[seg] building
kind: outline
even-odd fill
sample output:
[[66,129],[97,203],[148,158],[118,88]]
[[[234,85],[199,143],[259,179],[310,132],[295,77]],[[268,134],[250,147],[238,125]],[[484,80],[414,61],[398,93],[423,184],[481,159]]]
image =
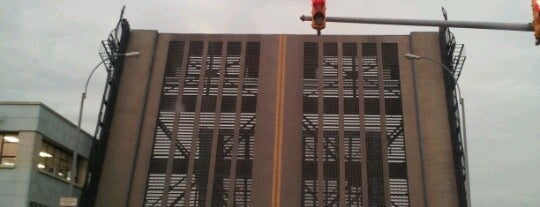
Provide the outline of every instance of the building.
[[[27,206],[34,207],[59,206],[60,197],[69,197],[69,185],[74,145],[77,134],[77,127],[66,119],[58,114],[48,107],[41,103],[27,102],[0,102],[0,206]],[[79,196],[85,178],[86,168],[93,137],[84,131],[78,143],[79,161],[74,192]]]
[[[112,60],[110,66],[114,71],[106,104],[108,117],[103,120],[100,142],[107,147],[97,147],[95,154],[101,161],[90,164],[93,180],[83,198],[83,205],[98,206],[467,206],[468,194],[465,164],[453,78],[459,77],[463,60],[459,54],[461,48],[447,29],[442,28],[440,32],[414,32],[409,35],[378,36],[374,35],[238,35],[216,34],[166,34],[151,30],[130,30],[125,25],[121,41],[112,39],[105,44],[111,58],[117,53],[140,51],[140,56]],[[446,74],[438,64],[426,61],[411,61],[403,57],[407,52],[437,60],[452,68],[452,75]]]

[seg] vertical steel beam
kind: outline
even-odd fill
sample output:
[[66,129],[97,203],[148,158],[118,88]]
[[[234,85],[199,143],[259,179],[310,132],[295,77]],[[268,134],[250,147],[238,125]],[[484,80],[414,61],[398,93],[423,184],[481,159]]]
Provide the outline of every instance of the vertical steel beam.
[[365,118],[364,87],[363,64],[363,58],[362,43],[358,43],[357,50],[357,58],[358,66],[357,70],[358,80],[358,93],[359,105],[358,103],[359,111],[359,119],[360,125],[359,129],[360,133],[360,137],[363,141],[361,143],[361,148],[362,152],[361,159],[361,179],[362,185],[361,183],[362,189],[361,187],[362,193],[362,206],[368,207],[368,184],[367,157],[367,153],[366,124]]
[[241,116],[243,88],[244,82],[245,71],[246,53],[246,49],[247,45],[246,41],[242,41],[241,47],[240,60],[240,70],[238,80],[238,88],[236,101],[235,112],[235,125],[233,135],[233,147],[231,161],[229,185],[227,201],[228,201],[227,206],[232,207],[234,206],[236,182],[236,172],[238,155],[239,135]]
[[201,104],[203,95],[204,85],[204,81],[206,69],[208,49],[208,41],[204,41],[203,47],[203,51],[201,59],[201,66],[199,76],[197,100],[196,101],[195,115],[192,134],[193,136],[191,141],[189,159],[187,173],[187,178],[186,182],[187,182],[184,202],[183,206],[190,206],[189,204],[191,199],[192,181],[195,162],[195,157],[197,150],[197,140],[199,132],[199,127],[201,108]]
[[338,183],[339,193],[339,206],[346,206],[346,192],[345,161],[345,148],[344,150],[345,145],[344,136],[345,136],[344,129],[344,96],[343,63],[343,43],[339,41],[337,46],[338,54],[338,67],[337,71],[338,85],[338,104],[339,122],[338,145],[338,149],[339,175]]
[[324,147],[323,149],[324,141],[324,130],[323,126],[324,110],[324,100],[323,93],[324,89],[323,78],[323,62],[324,54],[323,52],[324,48],[323,41],[319,38],[318,45],[318,80],[318,113],[317,140],[317,193],[317,206],[323,206],[324,201],[323,197],[324,187]]
[[205,200],[205,205],[212,206],[212,197],[214,184],[216,156],[217,152],[221,115],[222,96],[223,92],[224,78],[226,64],[227,50],[227,46],[226,42],[222,42],[221,59],[221,63],[219,71],[219,76],[218,91],[215,109],[215,117],[213,130],[212,141],[210,162],[208,179],[207,186],[207,192]]
[[175,107],[175,112],[173,122],[173,128],[172,132],[169,137],[170,141],[168,159],[167,157],[167,162],[165,174],[166,174],[165,179],[162,199],[161,206],[167,206],[168,199],[168,195],[170,190],[170,184],[173,165],[175,151],[176,149],[177,134],[180,116],[182,109],[182,101],[184,84],[187,68],[187,62],[189,51],[189,45],[187,41],[184,44],[183,59],[182,64],[180,68],[180,73],[179,78],[178,89]]
[[391,206],[390,200],[389,183],[389,167],[387,151],[387,140],[386,121],[385,98],[384,70],[382,62],[382,51],[381,42],[377,42],[376,46],[377,50],[378,79],[379,101],[380,126],[381,149],[384,181],[384,194],[386,206]]

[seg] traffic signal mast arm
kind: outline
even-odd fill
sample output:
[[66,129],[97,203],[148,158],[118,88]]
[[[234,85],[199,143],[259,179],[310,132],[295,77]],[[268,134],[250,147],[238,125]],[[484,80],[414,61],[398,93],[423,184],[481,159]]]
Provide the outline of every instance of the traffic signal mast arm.
[[307,16],[303,15],[299,18],[303,21],[311,21],[313,29],[317,30],[317,34],[321,35],[321,30],[325,28],[327,22],[353,23],[374,24],[404,25],[421,26],[451,27],[456,28],[488,29],[493,30],[526,31],[534,31],[536,41],[535,45],[540,45],[540,0],[531,0],[532,2],[533,19],[532,23],[524,24],[509,23],[489,22],[459,21],[437,20],[400,19],[367,18],[330,17],[326,17],[326,0],[312,0],[312,16]]
[[[423,26],[451,27],[458,28],[488,29],[495,30],[525,31],[535,31],[532,24],[500,23],[496,22],[484,22],[462,21],[431,20],[405,19],[396,19],[374,18],[359,18],[337,17],[333,17],[325,16],[326,22],[351,23],[376,24],[400,25]],[[303,21],[312,21],[312,17],[303,15],[299,18]],[[540,23],[539,26],[540,29]]]

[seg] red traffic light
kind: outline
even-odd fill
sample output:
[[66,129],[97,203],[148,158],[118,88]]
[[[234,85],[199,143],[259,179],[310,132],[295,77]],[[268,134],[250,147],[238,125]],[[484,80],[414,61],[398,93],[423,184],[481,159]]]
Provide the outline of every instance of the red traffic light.
[[540,0],[532,0],[532,3],[533,11],[538,12],[540,11]]
[[315,6],[325,6],[325,0],[312,0],[312,5]]
[[540,45],[540,0],[532,0],[533,19],[532,25],[533,25],[534,32],[536,40],[536,45]]
[[320,35],[320,31],[325,28],[326,20],[326,9],[325,4],[326,0],[312,0],[312,28],[317,30],[319,35]]

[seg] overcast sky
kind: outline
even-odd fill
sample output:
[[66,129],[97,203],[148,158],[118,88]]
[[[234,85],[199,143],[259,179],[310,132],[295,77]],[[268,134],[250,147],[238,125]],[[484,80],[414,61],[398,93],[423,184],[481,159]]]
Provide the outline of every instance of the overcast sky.
[[[155,29],[160,32],[181,33],[215,33],[314,34],[308,23],[299,21],[299,16],[310,12],[310,0],[275,0],[271,1],[249,0],[177,0],[143,1],[97,0],[90,1],[0,0],[0,101],[38,101],[44,103],[70,120],[76,122],[81,93],[90,70],[100,61],[98,54],[101,40],[105,39],[117,22],[122,4],[127,6],[125,15],[134,29]],[[452,29],[459,43],[465,43],[467,58],[460,82],[466,105],[472,196],[473,206],[540,206],[540,72],[540,47],[535,47],[532,32],[517,32],[459,29]],[[489,21],[498,22],[527,23],[531,21],[530,0],[454,0],[450,1],[434,0],[327,0],[328,16],[434,19],[442,20],[441,7],[445,7],[451,20]],[[322,34],[408,34],[412,31],[436,31],[436,28],[394,26],[362,25],[328,23]],[[100,70],[91,81],[83,122],[84,129],[93,133],[105,78],[105,70]]]

